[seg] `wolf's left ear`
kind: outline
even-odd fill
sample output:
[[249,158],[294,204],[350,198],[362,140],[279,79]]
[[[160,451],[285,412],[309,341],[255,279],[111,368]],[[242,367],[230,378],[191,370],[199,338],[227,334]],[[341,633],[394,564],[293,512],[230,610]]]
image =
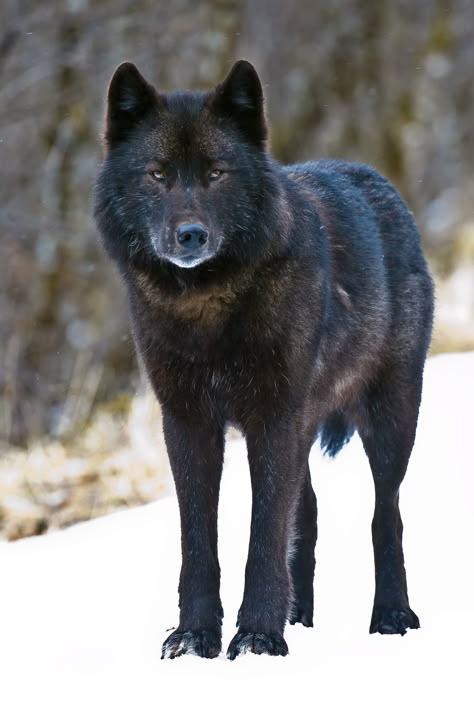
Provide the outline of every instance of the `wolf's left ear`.
[[152,86],[142,76],[134,64],[126,62],[120,65],[116,70],[112,78],[108,92],[106,127],[105,139],[108,144],[113,145],[125,139],[132,128],[150,111],[158,108],[163,101]]
[[226,115],[235,120],[248,139],[255,144],[261,146],[267,137],[267,130],[263,108],[264,100],[261,82],[253,65],[244,60],[239,60],[234,65],[225,80],[216,87],[211,99],[211,108],[217,113]]

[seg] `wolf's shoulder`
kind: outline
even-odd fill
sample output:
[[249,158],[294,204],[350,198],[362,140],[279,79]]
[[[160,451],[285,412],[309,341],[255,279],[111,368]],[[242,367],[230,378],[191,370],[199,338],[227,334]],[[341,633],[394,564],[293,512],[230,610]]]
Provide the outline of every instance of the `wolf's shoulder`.
[[347,219],[353,208],[357,209],[359,213],[368,209],[366,190],[370,182],[370,189],[380,190],[378,178],[382,181],[388,182],[368,165],[333,159],[322,159],[320,160],[282,166],[283,173],[289,185],[290,193],[294,193],[295,189],[299,196],[308,203],[315,204],[319,212],[334,211]]
[[336,159],[321,159],[319,160],[287,165],[282,166],[283,171],[290,180],[299,181],[311,181],[316,179],[322,182],[343,183],[348,180],[354,184],[363,183],[364,181],[382,183],[390,185],[389,181],[380,173],[374,168],[364,163],[347,161]]
[[298,164],[283,166],[284,173],[289,181],[302,189],[305,194],[311,193],[317,195],[328,204],[335,203],[342,209],[344,204],[352,203],[354,207],[373,210],[378,213],[386,209],[395,210],[400,213],[408,213],[409,211],[403,199],[398,191],[390,181],[373,167],[363,163],[332,159],[322,159]]

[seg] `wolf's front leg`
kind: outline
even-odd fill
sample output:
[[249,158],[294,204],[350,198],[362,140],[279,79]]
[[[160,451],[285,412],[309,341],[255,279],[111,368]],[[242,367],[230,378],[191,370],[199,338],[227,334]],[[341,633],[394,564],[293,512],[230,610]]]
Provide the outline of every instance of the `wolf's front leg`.
[[305,468],[298,459],[299,452],[293,426],[285,423],[274,426],[268,425],[257,432],[247,432],[247,442],[253,497],[250,542],[245,578],[244,596],[238,619],[239,628],[228,649],[227,655],[231,660],[247,651],[285,656],[289,651],[283,636],[284,628],[292,603],[293,593],[288,561],[288,551],[293,532],[298,499],[300,494],[305,472]]
[[220,481],[223,461],[224,439],[222,428],[208,419],[184,420],[174,416],[165,406],[163,412],[163,423],[166,443],[178,497],[181,522],[182,562],[179,586],[180,619],[178,628],[164,641],[161,658],[173,658],[186,653],[192,653],[202,657],[214,658],[221,652],[221,628],[223,613],[219,592],[220,576],[217,547],[217,513]]

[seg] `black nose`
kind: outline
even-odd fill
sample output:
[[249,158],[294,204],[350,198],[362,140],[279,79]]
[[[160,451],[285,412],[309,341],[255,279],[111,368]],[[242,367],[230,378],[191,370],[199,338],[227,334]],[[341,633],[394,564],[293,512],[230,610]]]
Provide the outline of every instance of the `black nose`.
[[200,224],[181,224],[177,230],[176,235],[178,244],[187,251],[197,251],[207,243],[208,239],[208,231]]

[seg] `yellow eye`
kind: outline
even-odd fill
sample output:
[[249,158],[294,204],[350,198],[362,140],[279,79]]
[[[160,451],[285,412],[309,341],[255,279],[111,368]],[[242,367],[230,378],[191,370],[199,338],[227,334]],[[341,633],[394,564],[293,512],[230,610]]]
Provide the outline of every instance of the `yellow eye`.
[[165,173],[159,170],[154,170],[149,174],[157,181],[164,181],[166,178]]
[[209,179],[213,181],[216,180],[222,176],[223,173],[224,172],[218,169],[213,169],[209,174]]

